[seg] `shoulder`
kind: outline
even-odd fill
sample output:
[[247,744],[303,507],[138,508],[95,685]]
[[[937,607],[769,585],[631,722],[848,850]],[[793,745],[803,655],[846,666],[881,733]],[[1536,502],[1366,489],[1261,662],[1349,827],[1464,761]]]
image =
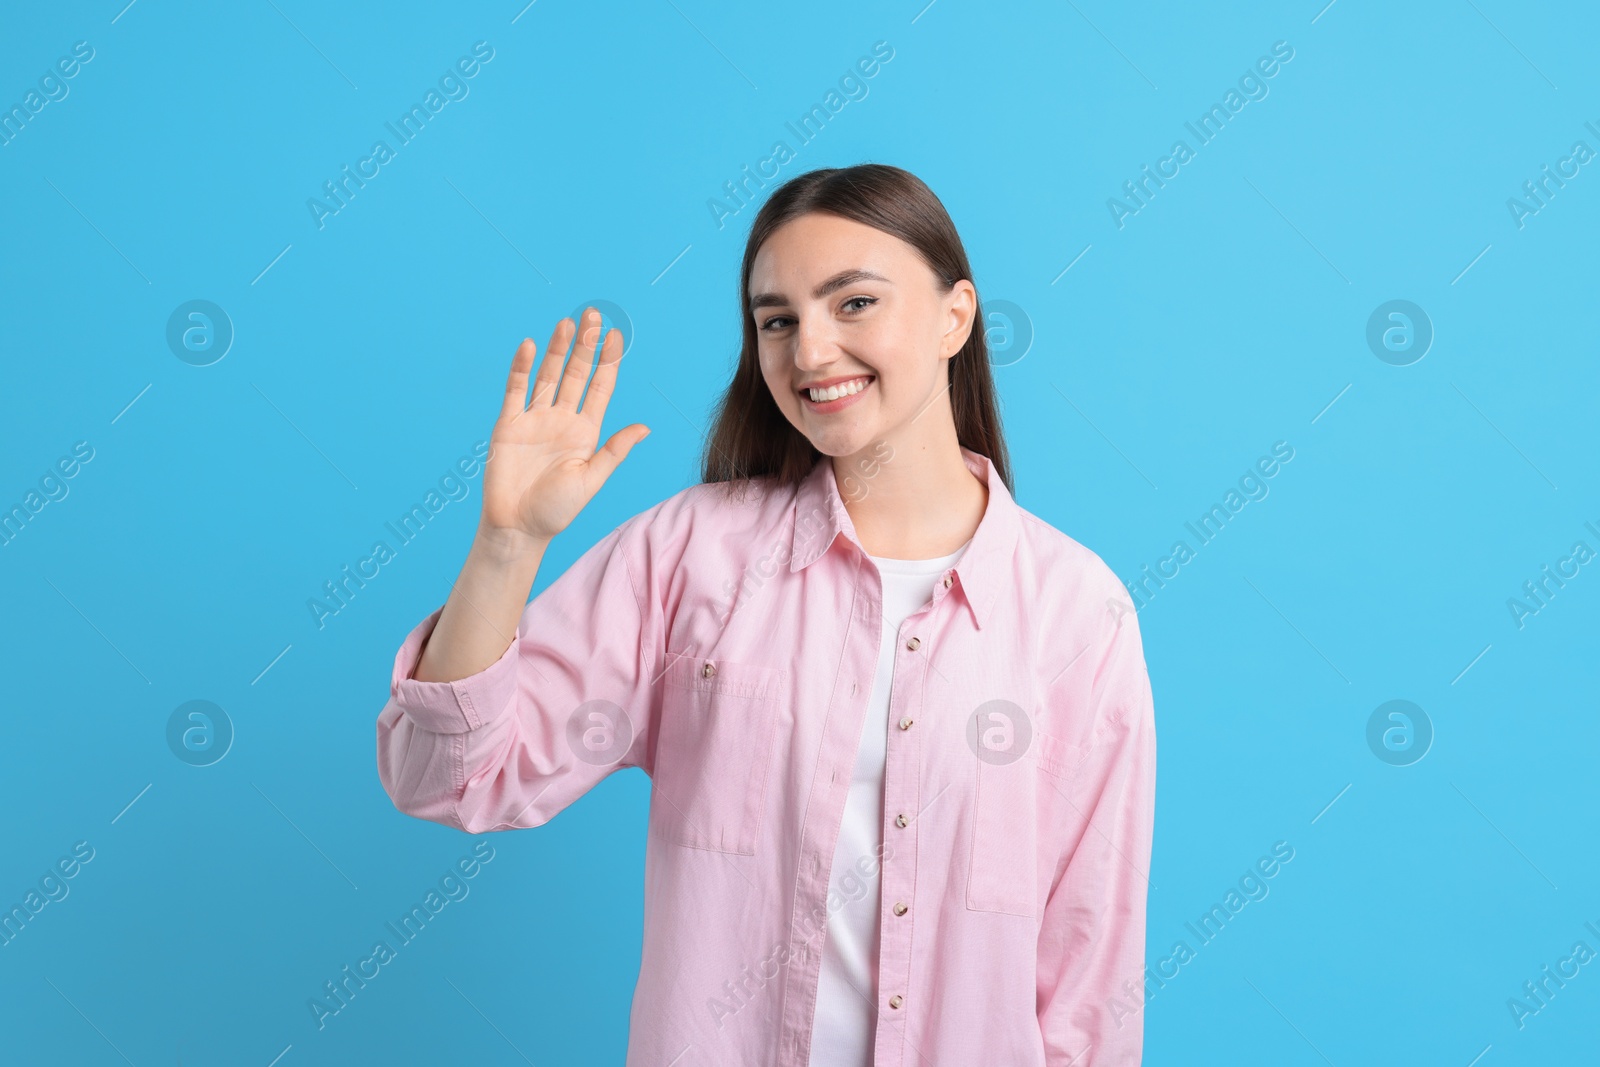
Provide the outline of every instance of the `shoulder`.
[[794,498],[794,489],[778,485],[774,480],[750,478],[732,482],[696,483],[686,486],[628,521],[669,528],[692,522],[720,522],[734,524],[759,520],[763,515],[784,514]]
[[1018,506],[1019,530],[1019,555],[1024,551],[1038,576],[1040,588],[1060,589],[1075,601],[1091,596],[1098,607],[1111,598],[1127,600],[1126,588],[1116,574],[1097,553],[1040,517]]
[[692,544],[697,552],[748,543],[748,538],[782,529],[790,516],[795,495],[794,488],[780,485],[770,479],[745,479],[737,482],[695,483],[681,489],[622,523],[618,529],[626,540],[636,545],[638,550],[653,557],[686,553]]
[[[1042,648],[1060,651],[1059,656],[1069,663],[1089,648],[1095,650],[1087,659],[1102,665],[1113,660],[1142,660],[1143,643],[1135,607],[1127,587],[1096,552],[1034,514],[1022,511],[1017,554],[1020,574],[1026,574],[1029,592],[1024,599],[1029,625],[1037,629]],[[1094,672],[1098,678],[1103,665]]]
[[[1036,562],[1036,584],[1041,601],[1038,621],[1042,647],[1057,655],[1050,663],[1051,686],[1059,685],[1087,706],[1103,709],[1089,721],[1086,743],[1098,744],[1134,723],[1153,723],[1153,701],[1137,612],[1127,587],[1098,554],[1037,516],[1023,512],[1018,555],[1025,549]],[[1079,670],[1068,670],[1081,658],[1085,666]],[[1072,726],[1058,723],[1056,729],[1070,731]]]

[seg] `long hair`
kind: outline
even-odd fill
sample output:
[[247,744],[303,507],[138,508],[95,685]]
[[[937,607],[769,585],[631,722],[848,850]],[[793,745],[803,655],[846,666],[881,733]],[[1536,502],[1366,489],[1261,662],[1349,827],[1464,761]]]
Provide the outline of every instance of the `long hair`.
[[[754,260],[765,240],[784,223],[811,212],[827,213],[849,219],[898,237],[917,250],[948,293],[958,280],[974,280],[963,244],[944,206],[928,186],[908,171],[884,164],[863,164],[850,167],[818,169],[797,175],[774,190],[753,221],[744,254],[738,290],[742,343],[734,376],[714,408],[714,422],[702,459],[702,483],[743,484],[746,479],[771,479],[781,486],[798,486],[822,455],[783,415],[762,376],[758,356],[758,336],[750,304],[749,284]],[[968,338],[949,363],[950,401],[959,445],[988,458],[1007,490],[1014,493],[985,337],[981,299]]]

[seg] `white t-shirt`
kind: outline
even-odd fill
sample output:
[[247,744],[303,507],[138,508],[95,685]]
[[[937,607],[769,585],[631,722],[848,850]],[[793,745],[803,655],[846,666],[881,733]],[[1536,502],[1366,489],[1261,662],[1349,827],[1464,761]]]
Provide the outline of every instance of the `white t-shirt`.
[[[872,556],[883,583],[883,626],[878,663],[828,884],[847,901],[828,918],[809,1063],[818,1067],[872,1067],[881,895],[876,856],[882,837],[883,781],[889,724],[889,701],[898,629],[905,619],[926,605],[945,571],[958,561],[971,541],[949,555],[927,560],[901,560]],[[861,865],[874,872],[870,879],[862,879],[857,863],[865,858]]]

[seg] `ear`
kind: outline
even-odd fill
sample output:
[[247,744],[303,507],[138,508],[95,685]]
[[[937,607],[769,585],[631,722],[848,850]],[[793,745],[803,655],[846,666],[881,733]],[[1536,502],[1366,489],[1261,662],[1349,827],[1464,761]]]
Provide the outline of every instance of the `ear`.
[[978,302],[975,288],[968,279],[958,280],[944,299],[948,327],[945,332],[941,350],[941,356],[952,358],[964,347],[977,320]]

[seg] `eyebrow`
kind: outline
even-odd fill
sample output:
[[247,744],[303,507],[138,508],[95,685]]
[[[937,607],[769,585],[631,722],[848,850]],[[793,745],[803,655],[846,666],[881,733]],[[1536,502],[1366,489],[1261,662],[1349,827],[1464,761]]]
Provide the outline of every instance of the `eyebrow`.
[[[836,274],[817,285],[812,292],[813,299],[821,299],[841,288],[863,281],[876,281],[889,283],[889,279],[869,270],[861,269],[847,269]],[[752,297],[750,305],[752,310],[764,307],[788,305],[789,301],[784,295],[776,293],[761,293]]]

